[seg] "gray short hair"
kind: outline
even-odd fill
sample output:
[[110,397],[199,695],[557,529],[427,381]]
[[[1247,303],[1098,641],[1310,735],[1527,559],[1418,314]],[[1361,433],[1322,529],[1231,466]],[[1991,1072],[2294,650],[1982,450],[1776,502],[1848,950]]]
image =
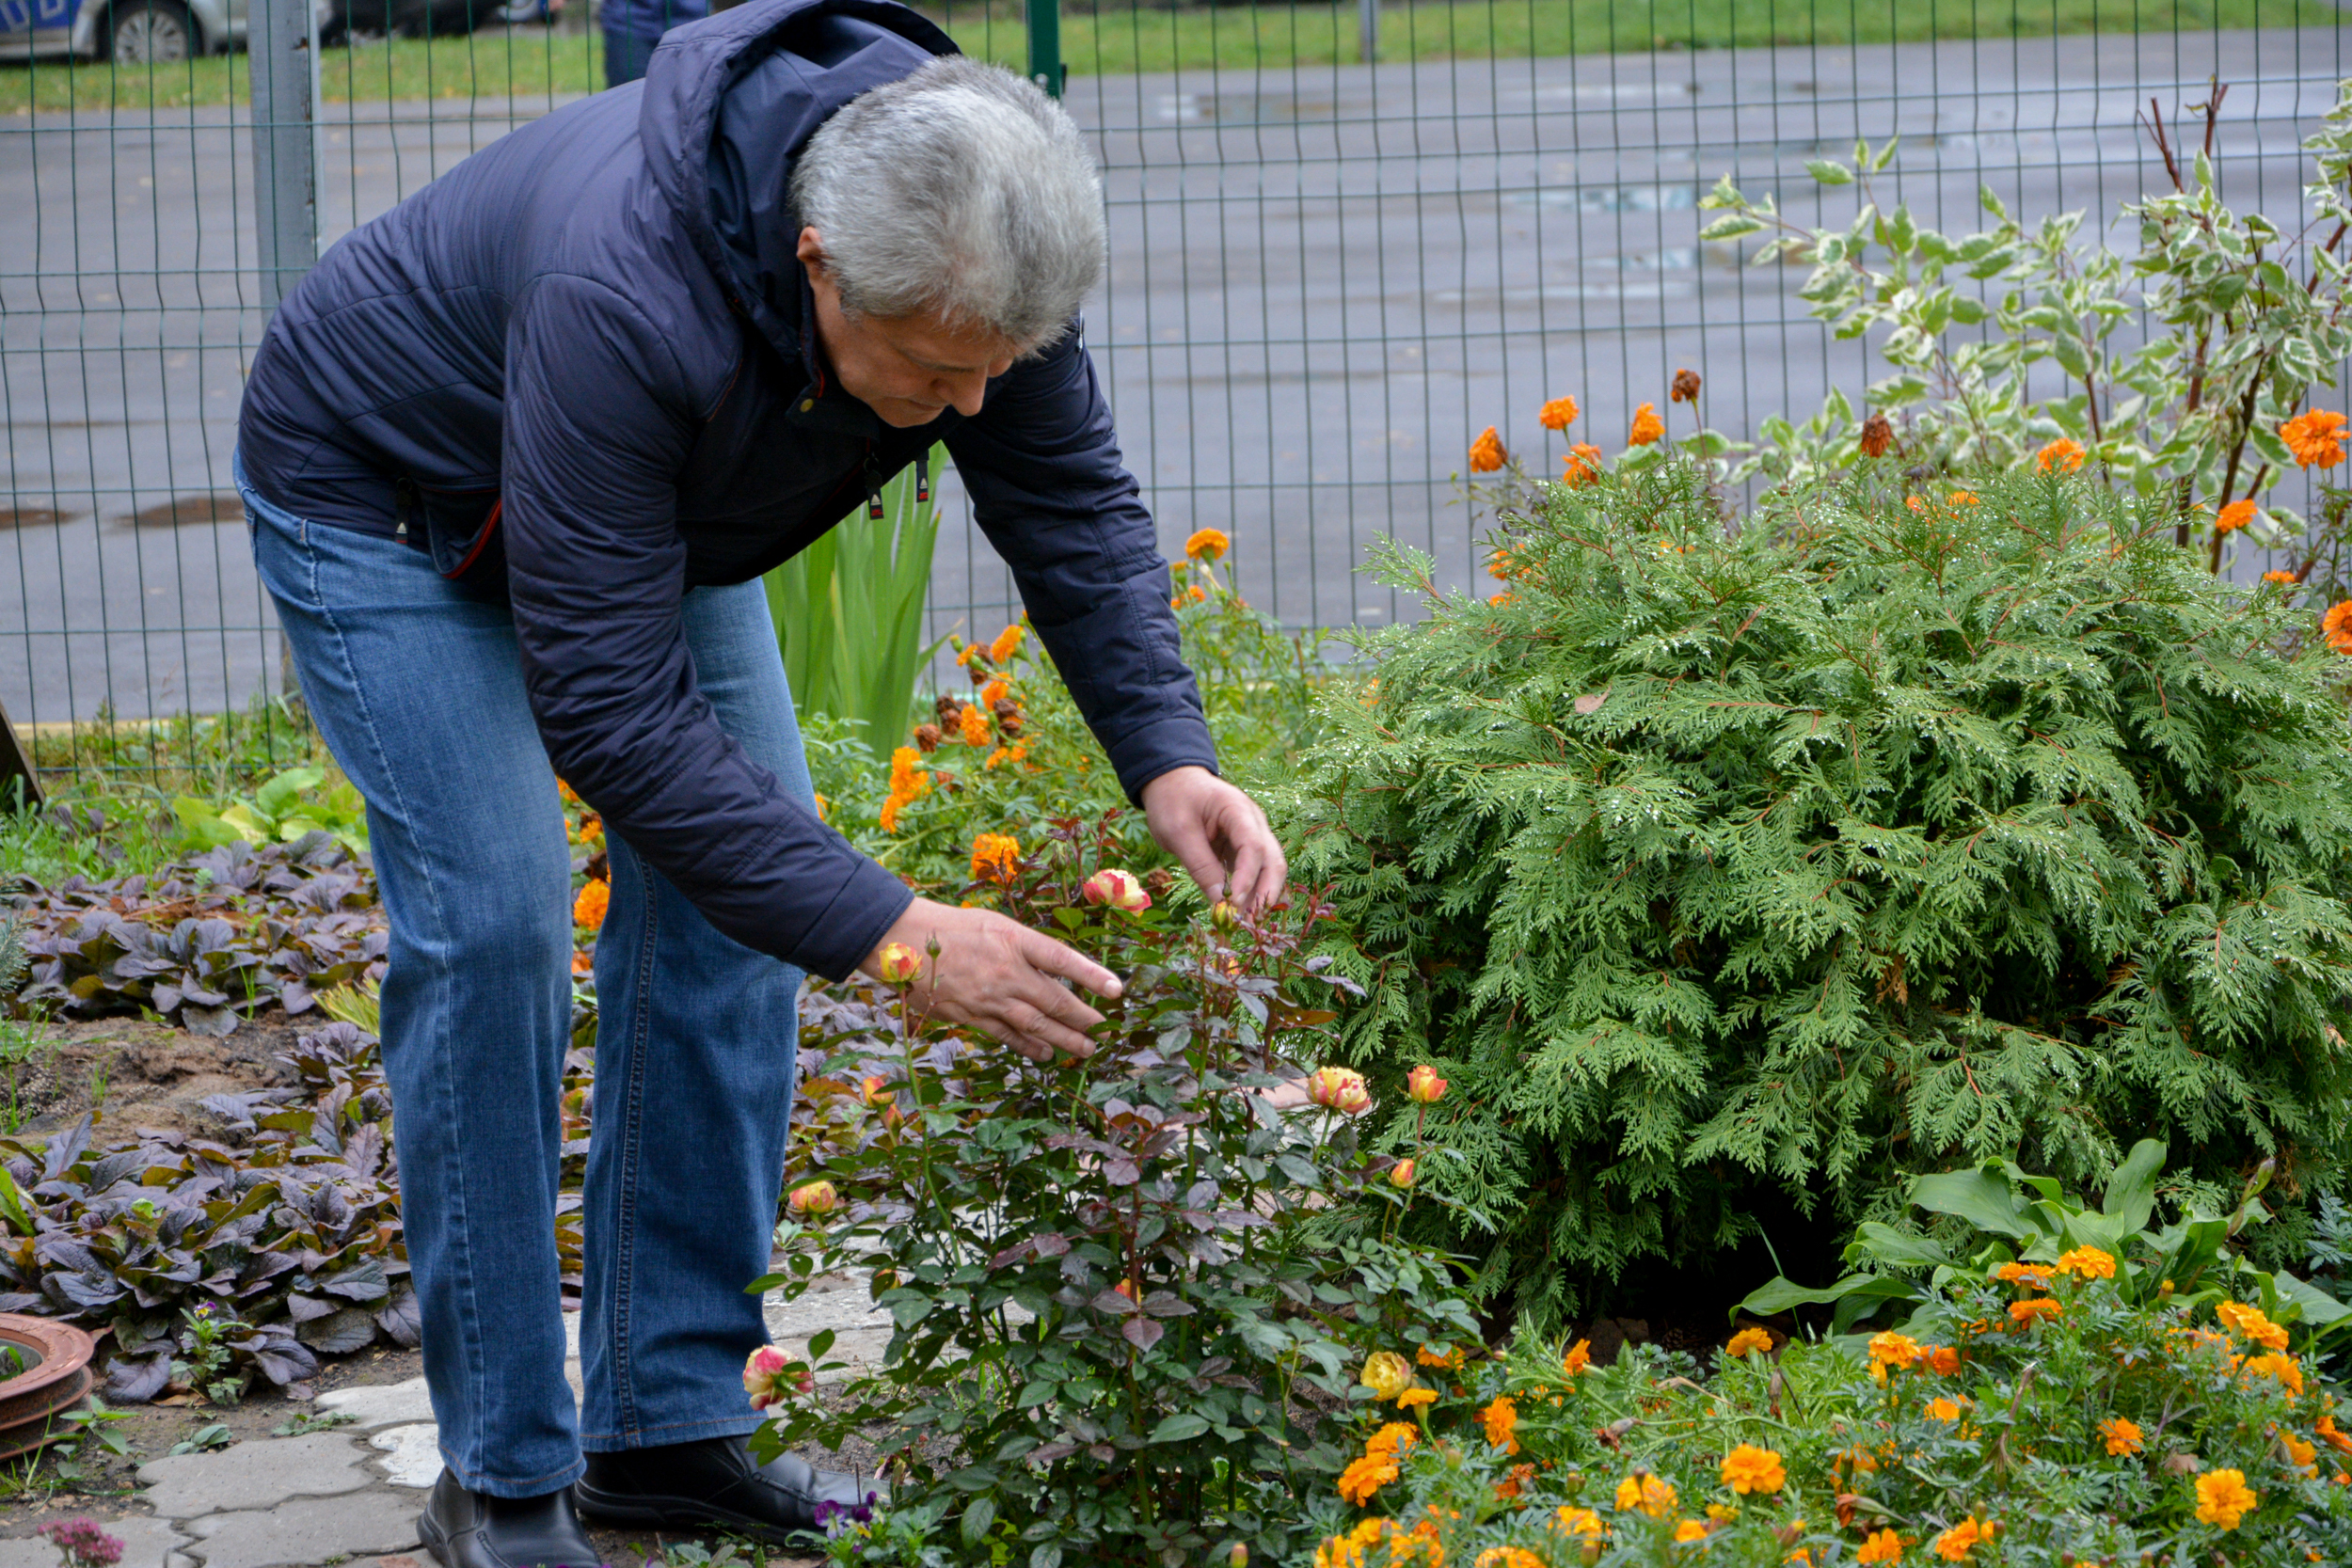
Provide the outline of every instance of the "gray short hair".
[[1056,341],[1101,277],[1106,243],[1100,185],[1092,161],[1070,116],[1033,84],[1005,70],[964,56],[944,56],[904,78],[863,92],[821,125],[794,165],[789,194],[800,223],[817,230],[845,309],[890,320],[930,313],[957,325],[985,329],[1029,352]]

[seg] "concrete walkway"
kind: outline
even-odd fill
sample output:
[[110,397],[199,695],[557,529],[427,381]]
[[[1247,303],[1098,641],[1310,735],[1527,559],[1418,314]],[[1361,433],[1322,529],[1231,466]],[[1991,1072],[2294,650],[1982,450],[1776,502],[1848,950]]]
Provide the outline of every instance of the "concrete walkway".
[[[441,1467],[437,1431],[421,1377],[398,1384],[343,1388],[320,1396],[318,1409],[349,1417],[350,1425],[303,1435],[246,1442],[210,1452],[161,1458],[139,1468],[137,1507],[112,1513],[100,1507],[89,1513],[124,1544],[119,1568],[426,1568],[414,1522]],[[766,1306],[771,1338],[793,1354],[804,1354],[807,1337],[828,1328],[837,1335],[832,1356],[856,1366],[877,1363],[890,1335],[890,1317],[871,1305],[864,1278],[830,1279],[789,1307],[771,1294]],[[56,1568],[62,1555],[47,1540],[33,1538],[0,1541],[0,1568]],[[567,1375],[576,1392],[581,1388],[577,1316],[567,1318]],[[652,1537],[628,1539],[637,1553],[658,1549]],[[778,1568],[817,1560],[770,1557]]]

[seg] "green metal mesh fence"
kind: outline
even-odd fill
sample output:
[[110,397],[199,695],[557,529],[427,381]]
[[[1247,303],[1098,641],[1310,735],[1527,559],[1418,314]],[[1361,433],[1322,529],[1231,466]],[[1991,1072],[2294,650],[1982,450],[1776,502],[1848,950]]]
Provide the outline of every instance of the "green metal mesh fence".
[[[1478,546],[1450,483],[1473,435],[1490,423],[1530,437],[1539,402],[1573,394],[1595,441],[1614,450],[1636,403],[1661,404],[1677,368],[1701,373],[1706,422],[1737,436],[1870,377],[1861,347],[1831,340],[1796,297],[1804,268],[1745,268],[1737,245],[1702,244],[1697,198],[1726,170],[1749,190],[1772,189],[1799,221],[1851,214],[1851,192],[1823,204],[1803,164],[1901,135],[1890,189],[1931,224],[1967,226],[1983,185],[2022,212],[2112,211],[2162,176],[2134,120],[2153,98],[2169,116],[2230,85],[2216,150],[2233,203],[2286,215],[2299,204],[2297,145],[2347,75],[2345,28],[2325,0],[2072,0],[1626,4],[1615,0],[1421,0],[1400,5],[1036,4],[933,10],[965,49],[1027,71],[1038,8],[1057,22],[1066,101],[1101,154],[1113,240],[1108,282],[1087,322],[1129,455],[1171,550],[1201,525],[1232,533],[1239,583],[1251,601],[1295,624],[1384,623],[1410,610],[1355,573],[1369,539],[1388,532],[1432,552],[1452,582],[1476,577]],[[542,0],[325,0],[314,55],[310,14],[257,11],[253,36],[299,50],[295,62],[211,51],[246,34],[238,0],[1,0],[0,8],[0,705],[40,742],[67,722],[249,711],[266,741],[279,654],[248,560],[229,467],[241,375],[305,223],[330,243],[509,129],[604,83],[604,36],[586,0],[548,15]],[[933,626],[992,631],[1012,611],[1008,578],[975,531],[951,512],[933,580]],[[316,149],[316,215],[290,212],[277,172],[306,143]],[[314,65],[316,121],[280,86]],[[72,59],[76,36],[113,58]]]

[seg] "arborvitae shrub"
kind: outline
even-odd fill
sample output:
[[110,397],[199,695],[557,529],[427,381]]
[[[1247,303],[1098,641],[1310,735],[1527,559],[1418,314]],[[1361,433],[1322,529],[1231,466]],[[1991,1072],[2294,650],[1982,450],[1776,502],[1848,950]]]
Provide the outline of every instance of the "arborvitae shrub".
[[[2352,991],[2352,779],[2340,661],[2288,587],[2216,582],[2173,540],[2173,523],[2084,481],[2032,474],[1910,499],[1861,483],[1771,501],[1728,536],[1701,482],[1673,466],[1549,494],[1504,536],[1501,602],[1432,594],[1427,622],[1362,637],[1375,682],[1329,699],[1327,732],[1279,806],[1303,880],[1329,885],[1350,939],[1331,949],[1368,995],[1344,1020],[1349,1050],[1389,1089],[1413,1062],[1434,1059],[1454,1082],[1422,1181],[1452,1207],[1418,1206],[1539,1324],[1605,1305],[1627,1266],[1704,1269],[1758,1233],[1783,1256],[1897,1211],[1907,1177],[1999,1154],[2093,1187],[2137,1138],[2163,1138],[2188,1182],[2227,1186],[2273,1153],[2287,1199],[2341,1179],[2349,1053],[2336,1024]],[[1427,560],[1395,548],[1378,570],[1427,593]],[[2293,1245],[2293,1223],[2265,1228],[2271,1253]]]

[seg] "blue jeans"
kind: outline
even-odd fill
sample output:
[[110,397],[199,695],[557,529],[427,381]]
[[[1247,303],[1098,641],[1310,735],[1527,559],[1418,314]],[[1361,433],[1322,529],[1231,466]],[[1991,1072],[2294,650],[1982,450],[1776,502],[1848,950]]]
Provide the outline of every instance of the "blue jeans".
[[[582,1471],[580,1454],[746,1433],[758,1423],[739,1383],[742,1359],[767,1338],[759,1300],[743,1288],[769,1268],[793,1091],[800,972],[721,935],[616,833],[608,833],[612,895],[595,956],[600,1014],[584,1212],[583,1405],[567,1386],[555,1232],[561,1148],[560,1091],[571,1016],[569,853],[555,780],[530,713],[510,612],[454,590],[421,553],[393,539],[304,521],[257,495],[238,469],[256,554],[316,725],[368,804],[372,852],[391,936],[380,1012],[409,1260],[421,1311],[425,1370],[445,1464],[472,1491],[530,1497],[565,1487]],[[681,615],[699,686],[731,736],[803,800],[814,800],[780,656],[759,584],[689,592]]]

